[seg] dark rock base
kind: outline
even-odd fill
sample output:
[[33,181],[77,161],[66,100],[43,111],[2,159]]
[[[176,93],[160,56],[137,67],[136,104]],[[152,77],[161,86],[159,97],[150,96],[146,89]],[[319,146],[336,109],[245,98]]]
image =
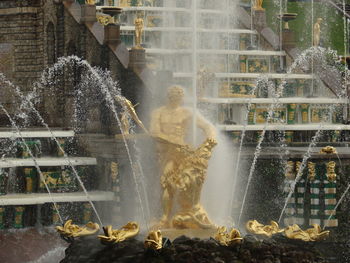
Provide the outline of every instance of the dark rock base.
[[126,241],[116,245],[106,246],[101,244],[97,238],[86,238],[75,240],[66,250],[66,257],[60,263],[93,263],[121,262],[136,263],[140,262],[169,263],[193,262],[204,263],[223,263],[227,262],[238,263],[305,263],[347,262],[340,259],[328,259],[321,254],[326,252],[317,248],[323,246],[332,250],[329,244],[315,243],[308,243],[288,240],[283,237],[278,237],[274,239],[258,240],[256,237],[247,235],[242,244],[232,247],[225,247],[221,246],[214,240],[201,240],[196,238],[192,239],[182,236],[176,239],[170,244],[158,252],[144,249],[143,242],[134,239]]

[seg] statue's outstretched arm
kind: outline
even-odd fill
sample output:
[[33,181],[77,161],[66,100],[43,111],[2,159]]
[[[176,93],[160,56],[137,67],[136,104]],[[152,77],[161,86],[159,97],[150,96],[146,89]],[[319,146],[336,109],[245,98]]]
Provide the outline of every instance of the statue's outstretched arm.
[[145,127],[142,122],[139,118],[135,110],[133,105],[132,104],[129,100],[125,98],[117,95],[115,99],[125,107],[127,111],[130,115],[133,120],[142,128],[145,133],[148,133],[147,129]]
[[196,118],[197,124],[198,127],[203,130],[208,140],[209,139],[214,139],[215,141],[216,135],[216,131],[215,127],[202,117],[201,115],[197,114]]

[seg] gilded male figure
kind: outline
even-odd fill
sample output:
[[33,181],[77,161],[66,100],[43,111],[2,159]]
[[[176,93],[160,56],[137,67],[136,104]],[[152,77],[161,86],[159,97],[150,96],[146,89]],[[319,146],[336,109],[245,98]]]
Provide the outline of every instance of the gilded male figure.
[[[157,148],[159,156],[160,170],[161,175],[163,216],[158,226],[160,228],[174,227],[181,228],[211,228],[213,225],[208,218],[206,212],[199,203],[202,186],[205,178],[208,164],[213,148],[216,144],[215,137],[215,128],[200,116],[196,115],[196,123],[199,128],[205,132],[206,139],[202,145],[196,149],[185,142],[185,138],[188,132],[194,116],[193,111],[183,106],[184,92],[183,88],[179,86],[171,86],[168,90],[168,100],[166,105],[155,110],[152,114],[150,131],[152,135],[157,141]],[[178,210],[174,211],[174,206],[175,200],[178,205]]]
[[143,49],[142,45],[141,47],[141,42],[144,25],[144,21],[142,17],[142,13],[141,12],[137,14],[137,18],[134,20],[135,30],[135,48],[138,49]]
[[321,18],[317,18],[317,20],[313,27],[313,46],[319,46],[320,44],[321,25],[321,23],[323,19]]

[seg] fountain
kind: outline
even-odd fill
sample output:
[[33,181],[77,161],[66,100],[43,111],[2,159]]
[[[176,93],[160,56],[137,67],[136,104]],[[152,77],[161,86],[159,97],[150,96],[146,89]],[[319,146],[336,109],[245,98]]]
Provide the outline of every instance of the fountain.
[[[350,183],[345,177],[348,170],[348,69],[337,53],[327,46],[344,51],[343,58],[347,57],[347,21],[344,15],[344,45],[331,46],[329,41],[332,21],[312,0],[303,11],[300,3],[251,1],[177,0],[148,1],[55,1],[55,8],[58,20],[57,27],[47,27],[46,64],[40,78],[29,84],[18,79],[21,74],[8,74],[8,70],[21,68],[20,64],[1,68],[7,76],[0,74],[0,84],[5,95],[0,104],[1,143],[0,184],[0,240],[13,236],[19,240],[30,232],[37,236],[61,236],[66,243],[55,239],[47,253],[59,253],[63,262],[145,262],[346,262],[348,256],[347,205]],[[80,46],[60,47],[64,23],[78,26]],[[2,50],[0,41],[0,58],[12,65],[9,44]],[[303,18],[310,26],[307,33],[299,27]],[[64,260],[62,253],[63,247],[67,247]],[[72,33],[66,33],[67,44]],[[55,225],[59,234],[52,233]],[[65,56],[79,52],[79,56]]]

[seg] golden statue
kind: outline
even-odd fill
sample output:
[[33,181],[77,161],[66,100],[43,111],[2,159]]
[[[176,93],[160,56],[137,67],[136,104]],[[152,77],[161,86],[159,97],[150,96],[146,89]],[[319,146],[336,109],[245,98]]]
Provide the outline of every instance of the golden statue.
[[263,0],[255,0],[254,3],[253,9],[256,10],[264,10],[263,6],[262,8]]
[[142,12],[140,12],[137,14],[137,18],[134,20],[135,30],[135,46],[132,48],[137,49],[143,49],[143,47],[141,46],[143,30],[144,26],[144,21],[142,17]]
[[130,0],[119,0],[119,7],[130,7]]
[[134,237],[139,233],[139,225],[135,222],[129,222],[119,230],[113,230],[111,225],[107,226],[108,227],[103,227],[104,233],[106,235],[99,235],[98,237],[101,241],[103,243],[107,243],[105,244],[112,243],[118,243]]
[[328,181],[333,182],[336,180],[336,176],[335,169],[336,163],[333,161],[331,161],[327,163],[327,174],[326,172],[327,179]]
[[321,22],[324,20],[321,18],[317,18],[316,22],[313,27],[313,46],[319,46],[320,44],[321,25]]
[[115,22],[114,18],[108,15],[97,15],[96,18],[97,16],[97,21],[104,26],[108,26],[107,25],[115,23]]
[[155,250],[159,250],[161,249],[163,244],[162,243],[162,235],[160,230],[156,230],[158,231],[153,231],[149,232],[148,236],[147,237],[144,242],[145,249],[146,248],[147,248]]
[[140,126],[145,133],[149,133],[145,127],[142,122],[139,118],[136,112],[134,107],[138,105],[132,105],[132,104],[129,100],[122,96],[116,96],[115,99],[117,102],[121,104],[123,108],[123,112],[121,114],[121,119],[120,117],[121,125],[121,129],[124,135],[129,134],[130,130],[129,116],[134,120],[136,124]]
[[315,166],[316,164],[312,162],[308,162],[308,179],[311,181],[315,180],[316,176],[315,171]]
[[209,83],[215,78],[215,74],[213,73],[211,73],[202,65],[197,73],[197,89],[198,97],[201,98],[205,95],[205,92]]
[[[196,123],[199,128],[203,130],[206,136],[206,140],[197,149],[193,149],[190,145],[185,142],[185,137],[193,118],[193,112],[189,109],[182,106],[184,97],[184,91],[182,87],[178,86],[171,86],[168,90],[168,104],[157,109],[152,114],[150,131],[157,143],[157,147],[161,177],[163,215],[158,227],[161,228],[171,227],[182,228],[212,228],[216,227],[210,221],[205,210],[200,204],[200,197],[207,170],[209,160],[212,154],[212,150],[216,144],[214,127],[201,117],[196,115]],[[172,211],[176,206],[179,211]],[[176,200],[178,206],[173,205]],[[172,213],[176,214],[171,219]]]
[[291,226],[288,226],[285,230],[285,236],[290,239],[295,239],[302,240],[306,242],[322,241],[323,240],[327,239],[329,236],[330,231],[323,231],[322,233],[321,227],[317,224],[313,224],[313,228],[308,229],[304,231],[297,225],[295,224]]
[[67,220],[63,226],[56,226],[56,230],[63,236],[68,238],[72,238],[90,235],[96,234],[99,230],[100,228],[98,224],[96,223],[90,222],[85,225],[86,226],[81,227],[77,225],[72,224],[72,220]]
[[294,180],[296,175],[295,176],[294,167],[294,162],[292,161],[288,161],[287,164],[285,171],[285,175],[286,179],[290,180]]
[[320,151],[319,153],[324,154],[337,154],[337,151],[335,147],[331,146],[325,146],[327,147],[323,147]]
[[95,5],[96,3],[96,1],[94,0],[85,0],[85,4],[91,5]]
[[274,221],[270,221],[270,225],[264,225],[260,223],[256,220],[251,220],[246,223],[246,229],[251,233],[258,235],[263,235],[269,237],[270,237],[273,235],[278,233],[282,233],[284,230],[285,229],[280,229],[278,223]]
[[220,243],[220,245],[225,246],[229,246],[239,244],[242,242],[243,238],[242,238],[240,233],[237,229],[233,228],[231,230],[228,234],[227,231],[226,227],[222,226],[224,227],[219,227],[217,230],[217,232],[214,237],[214,239]]

